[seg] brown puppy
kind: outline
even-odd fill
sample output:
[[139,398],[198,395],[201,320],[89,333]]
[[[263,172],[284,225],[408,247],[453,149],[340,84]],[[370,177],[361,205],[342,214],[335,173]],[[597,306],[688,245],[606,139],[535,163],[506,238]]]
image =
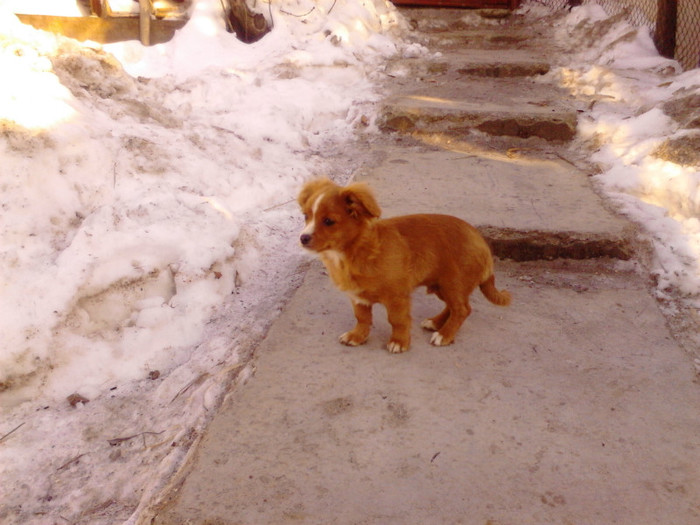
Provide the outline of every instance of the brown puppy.
[[318,253],[335,285],[350,296],[357,321],[355,328],[341,335],[339,340],[344,344],[354,346],[366,343],[372,323],[372,304],[381,303],[386,307],[393,334],[386,348],[393,353],[403,352],[409,349],[411,321],[411,293],[417,286],[426,286],[428,293],[434,293],[447,304],[441,313],[424,321],[421,327],[435,332],[430,343],[439,346],[452,343],[458,330],[471,311],[468,298],[477,285],[489,301],[498,305],[510,305],[510,293],[495,289],[492,254],[484,239],[474,227],[456,217],[432,214],[409,215],[380,220],[381,210],[368,186],[362,182],[340,187],[325,177],[306,183],[297,198],[307,222],[299,240],[305,248]]

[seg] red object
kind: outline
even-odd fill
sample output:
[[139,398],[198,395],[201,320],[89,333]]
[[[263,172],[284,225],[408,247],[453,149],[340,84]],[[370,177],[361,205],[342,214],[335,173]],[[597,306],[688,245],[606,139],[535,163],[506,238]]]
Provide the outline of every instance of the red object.
[[508,9],[512,10],[518,8],[521,0],[392,0],[394,4],[399,5],[424,6],[429,7],[455,7],[497,9]]

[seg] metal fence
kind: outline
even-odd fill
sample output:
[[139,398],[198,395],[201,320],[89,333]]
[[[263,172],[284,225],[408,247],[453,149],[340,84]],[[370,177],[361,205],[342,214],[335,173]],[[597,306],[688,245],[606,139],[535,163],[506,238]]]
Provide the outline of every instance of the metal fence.
[[632,24],[638,26],[647,26],[651,31],[657,48],[661,54],[670,58],[675,58],[685,70],[700,67],[700,0],[538,0],[546,5],[556,8],[566,8],[595,1],[603,7],[609,15],[616,15],[624,11],[627,19]]

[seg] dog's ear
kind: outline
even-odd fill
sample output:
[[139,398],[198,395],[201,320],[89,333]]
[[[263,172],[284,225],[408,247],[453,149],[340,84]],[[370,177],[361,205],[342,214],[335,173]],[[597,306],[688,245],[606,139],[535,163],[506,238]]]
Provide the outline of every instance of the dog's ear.
[[347,208],[349,214],[356,218],[364,217],[365,218],[378,218],[381,214],[381,209],[376,201],[372,192],[366,183],[354,183],[341,190],[340,195],[345,201]]
[[336,185],[327,177],[321,177],[307,182],[302,188],[298,196],[297,201],[300,207],[303,208],[307,205],[309,199],[325,187],[331,187]]

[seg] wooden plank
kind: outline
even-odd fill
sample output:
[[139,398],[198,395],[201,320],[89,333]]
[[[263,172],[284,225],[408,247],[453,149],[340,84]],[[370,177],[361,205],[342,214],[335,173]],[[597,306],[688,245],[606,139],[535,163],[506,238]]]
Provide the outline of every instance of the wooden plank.
[[[96,16],[80,17],[67,17],[40,15],[29,15],[17,14],[20,21],[36,28],[57,33],[83,41],[90,40],[102,43],[110,43],[128,40],[140,40],[139,23],[138,17],[102,18]],[[151,45],[169,41],[177,30],[185,25],[186,20],[151,20],[150,41]]]

